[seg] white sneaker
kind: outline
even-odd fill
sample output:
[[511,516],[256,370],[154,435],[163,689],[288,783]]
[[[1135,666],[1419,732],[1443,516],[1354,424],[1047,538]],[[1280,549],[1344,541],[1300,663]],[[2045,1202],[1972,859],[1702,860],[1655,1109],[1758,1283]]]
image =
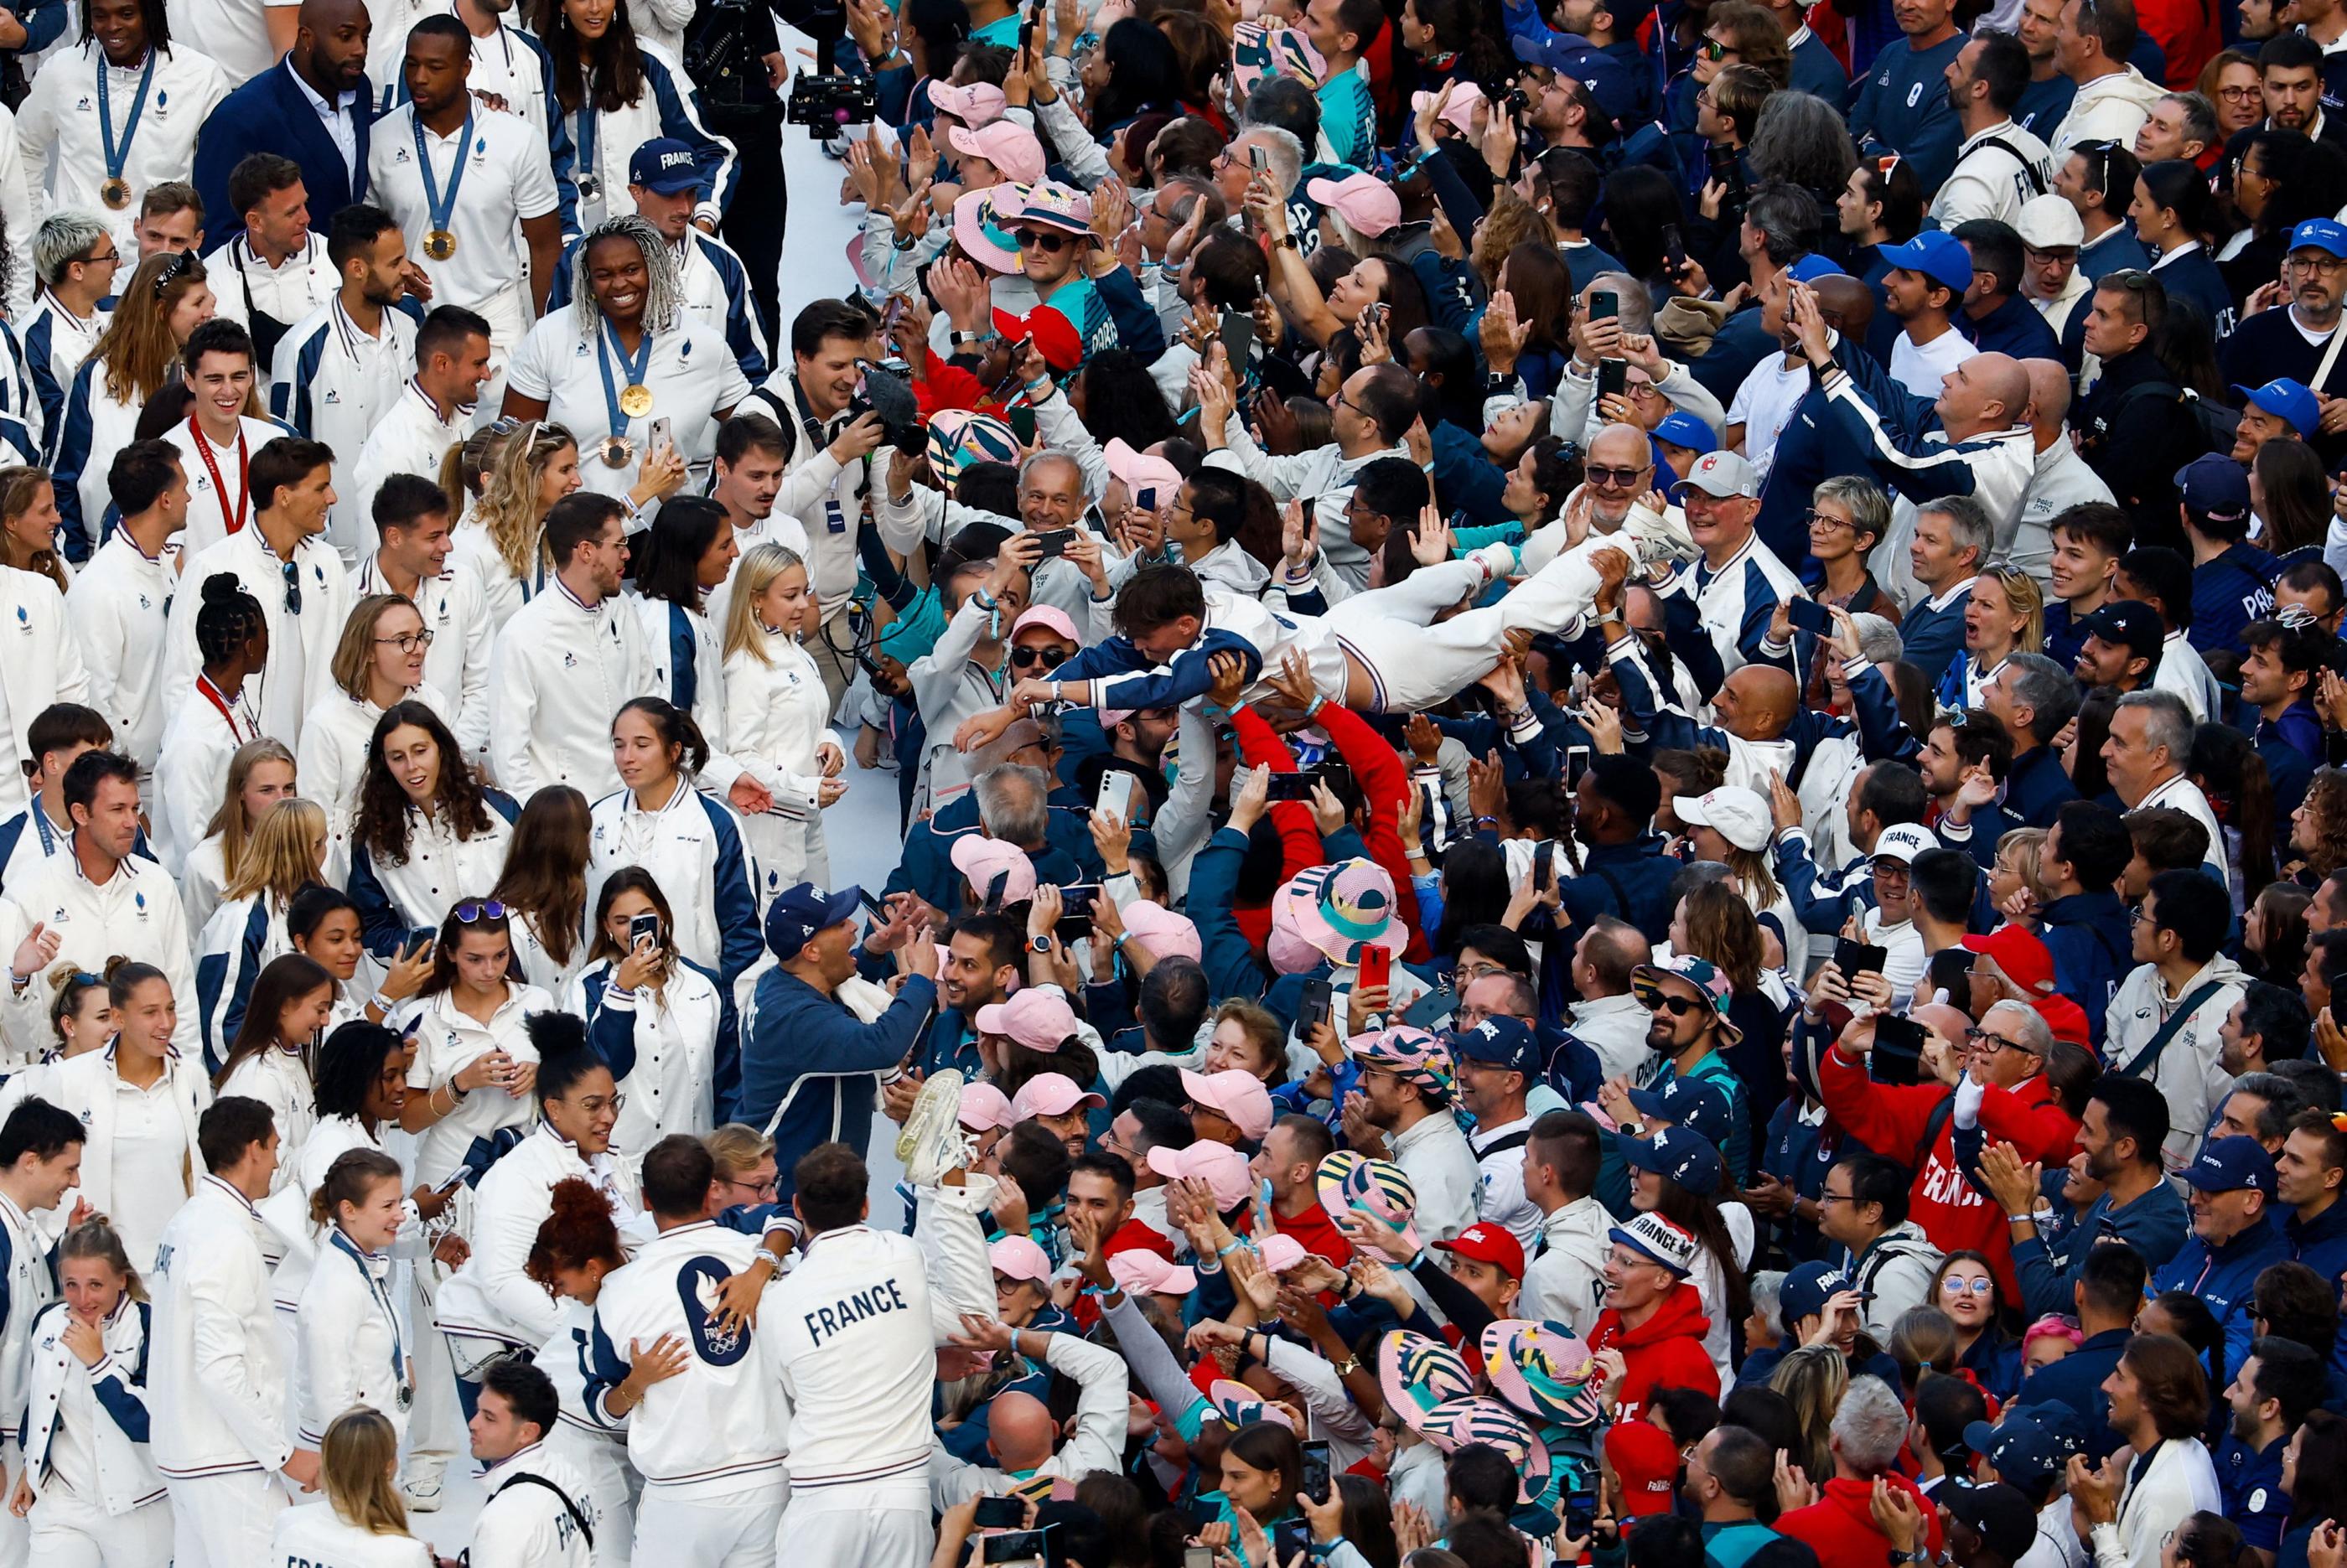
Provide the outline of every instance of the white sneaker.
[[405,1508],[412,1512],[436,1512],[442,1507],[442,1488],[438,1482],[422,1483],[403,1481],[399,1487]]
[[1643,505],[1633,505],[1619,532],[1635,545],[1641,566],[1673,563],[1694,559],[1699,552],[1681,517],[1676,520],[1667,510],[1658,514]]
[[958,1070],[942,1069],[929,1076],[924,1082],[897,1143],[897,1153],[905,1165],[908,1183],[915,1187],[936,1185],[944,1173],[965,1163],[970,1143],[958,1125],[958,1107],[965,1078]]

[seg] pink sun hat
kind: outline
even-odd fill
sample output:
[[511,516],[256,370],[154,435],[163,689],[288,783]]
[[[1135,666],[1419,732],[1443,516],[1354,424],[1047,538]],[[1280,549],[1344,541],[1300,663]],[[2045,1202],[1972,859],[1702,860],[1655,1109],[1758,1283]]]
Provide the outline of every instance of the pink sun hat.
[[1151,1169],[1167,1179],[1198,1179],[1206,1182],[1217,1211],[1226,1213],[1248,1197],[1253,1188],[1245,1157],[1228,1145],[1202,1142],[1179,1150],[1164,1146],[1152,1147],[1145,1157]]
[[1397,227],[1402,220],[1399,196],[1389,183],[1368,173],[1355,173],[1336,180],[1317,177],[1305,181],[1307,195],[1334,211],[1364,238],[1375,238]]
[[1153,491],[1153,507],[1157,509],[1169,504],[1184,481],[1179,471],[1168,459],[1139,452],[1119,437],[1111,437],[1102,453],[1109,473],[1124,483],[1129,493],[1137,497],[1143,490]]
[[1017,243],[999,210],[1004,200],[1015,200],[1021,188],[1013,183],[1005,183],[988,190],[965,191],[953,204],[952,232],[955,242],[967,256],[990,272],[1008,275],[1021,270]]
[[1184,958],[1196,961],[1203,959],[1203,941],[1194,921],[1153,901],[1140,900],[1123,907],[1120,912],[1130,939],[1139,943],[1153,958]]
[[1134,1246],[1110,1255],[1106,1262],[1116,1286],[1127,1292],[1187,1296],[1197,1285],[1194,1270],[1176,1264],[1147,1247]]
[[1399,956],[1409,937],[1397,917],[1393,879],[1384,868],[1368,857],[1352,857],[1334,864],[1310,867],[1293,877],[1277,891],[1272,902],[1273,926],[1270,940],[1275,965],[1288,973],[1312,968],[1322,957],[1340,966],[1356,963],[1359,948],[1366,944],[1381,945]]
[[1180,1070],[1180,1081],[1192,1104],[1215,1112],[1232,1122],[1242,1137],[1258,1143],[1269,1131],[1275,1118],[1270,1094],[1260,1077],[1236,1068],[1203,1075],[1184,1069]]
[[[1473,111],[1485,102],[1481,87],[1471,81],[1460,80],[1451,87],[1449,102],[1437,118],[1452,126],[1463,134],[1471,135],[1473,130]],[[1441,90],[1419,90],[1411,95],[1412,112],[1421,112],[1442,97]]]
[[1058,1072],[1043,1072],[1027,1081],[1011,1102],[1012,1120],[1021,1122],[1039,1116],[1061,1116],[1085,1105],[1095,1108],[1105,1106],[1105,1098],[1099,1093],[1085,1091],[1071,1079]]
[[1411,1330],[1393,1329],[1380,1342],[1377,1359],[1380,1387],[1387,1405],[1415,1430],[1425,1413],[1448,1402],[1471,1396],[1474,1387],[1473,1376],[1459,1354],[1439,1339]]

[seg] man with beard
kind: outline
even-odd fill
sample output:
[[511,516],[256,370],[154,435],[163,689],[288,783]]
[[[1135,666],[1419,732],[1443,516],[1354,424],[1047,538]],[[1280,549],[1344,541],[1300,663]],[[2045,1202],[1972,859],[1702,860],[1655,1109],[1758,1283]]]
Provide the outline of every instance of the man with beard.
[[980,1009],[1003,1001],[1020,979],[1025,945],[1014,922],[997,913],[979,913],[964,917],[951,927],[937,976],[939,1009],[931,1027],[921,1069],[924,1075],[950,1067],[974,1079],[980,1069],[976,1018]]
[[2302,220],[2291,232],[2283,279],[2259,288],[2247,301],[2249,313],[2224,343],[2220,362],[2227,379],[2254,387],[2282,377],[2310,387],[2324,408],[2320,433],[2310,437],[2329,466],[2347,454],[2347,405],[2334,413],[2330,405],[2347,393],[2347,356],[2334,352],[2347,289],[2347,227],[2328,217]]
[[2225,1502],[2224,1514],[2239,1527],[2244,1546],[2268,1559],[2277,1552],[2291,1501],[2281,1486],[2282,1464],[2289,1440],[2321,1400],[2327,1387],[2327,1367],[2314,1350],[2290,1339],[2270,1335],[2257,1339],[2223,1394],[2229,1409],[2229,1430],[2213,1458]]
[[1418,1234],[1429,1246],[1450,1240],[1477,1222],[1481,1182],[1475,1156],[1452,1109],[1457,1085],[1457,1067],[1450,1050],[1427,1032],[1402,1025],[1355,1039],[1350,1049],[1359,1066],[1358,1088],[1345,1097],[1343,1129],[1353,1148],[1374,1158],[1391,1159],[1408,1175],[1417,1198],[1415,1222]]
[[[245,210],[230,200],[231,174],[248,156],[266,151],[296,163],[311,211],[323,219],[368,198],[367,150],[381,81],[369,83],[366,71],[372,29],[368,7],[361,0],[303,0],[295,16],[292,42],[273,67],[247,68],[233,53],[231,43],[199,27],[194,11],[179,18],[192,41],[243,84],[220,101],[199,132],[192,174],[212,236],[225,242],[243,230]],[[286,10],[273,6],[261,15],[282,18]]]
[[2168,1103],[2157,1086],[2144,1080],[2106,1074],[2096,1082],[2076,1130],[2075,1143],[2085,1159],[2085,1173],[2103,1190],[2085,1215],[2049,1242],[2041,1236],[2034,1211],[2039,1197],[2035,1175],[2014,1147],[1991,1140],[1979,1159],[1982,1179],[2010,1227],[2012,1260],[2027,1318],[2075,1308],[2073,1294],[2088,1257],[2105,1240],[2124,1243],[2142,1257],[2147,1269],[2160,1268],[2182,1248],[2188,1228],[2184,1201],[2164,1176],[2161,1148],[2168,1132]]

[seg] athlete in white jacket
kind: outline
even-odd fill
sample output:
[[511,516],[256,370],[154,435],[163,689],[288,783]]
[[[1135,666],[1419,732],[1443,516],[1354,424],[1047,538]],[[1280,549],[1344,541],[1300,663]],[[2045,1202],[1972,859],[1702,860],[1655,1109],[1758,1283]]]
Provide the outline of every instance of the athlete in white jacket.
[[53,1563],[163,1563],[170,1554],[171,1528],[163,1480],[151,1461],[147,1390],[151,1307],[131,1298],[118,1241],[103,1225],[77,1229],[61,1246],[60,1269],[68,1281],[116,1291],[111,1306],[87,1320],[63,1301],[52,1304],[36,1323],[26,1359],[27,1402],[25,1463],[16,1490],[34,1498],[28,1519],[34,1560]]
[[471,1429],[473,1456],[486,1466],[481,1481],[488,1496],[475,1524],[470,1560],[499,1568],[583,1568],[606,1560],[607,1499],[599,1495],[584,1473],[545,1444],[559,1416],[559,1395],[548,1375],[527,1362],[503,1362],[487,1369]]
[[187,520],[189,493],[184,473],[166,443],[147,442],[127,448],[114,459],[120,477],[108,476],[109,489],[124,516],[75,578],[68,618],[88,683],[87,702],[113,725],[116,745],[151,774],[159,755],[168,711],[162,685],[169,606],[179,587],[179,538]]

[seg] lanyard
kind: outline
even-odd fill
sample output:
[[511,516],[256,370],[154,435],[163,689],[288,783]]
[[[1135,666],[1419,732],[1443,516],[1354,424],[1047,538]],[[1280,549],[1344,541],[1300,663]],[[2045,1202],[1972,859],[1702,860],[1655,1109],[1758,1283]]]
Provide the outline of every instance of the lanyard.
[[386,1290],[376,1277],[368,1256],[336,1225],[332,1235],[332,1244],[351,1260],[368,1287],[371,1296],[381,1307],[392,1337],[392,1359],[395,1375],[404,1391],[408,1386],[408,1377],[397,1317]]
[[451,219],[464,175],[466,149],[471,142],[474,121],[469,108],[457,141],[456,155],[445,196],[437,189],[425,140],[425,128],[419,116],[411,118],[411,127],[417,153],[418,170],[425,200],[430,230],[442,232],[449,231]]
[[152,80],[159,51],[150,45],[118,148],[114,138],[110,107],[109,68],[101,52],[98,63],[97,91],[104,159],[109,181],[120,179]]
[[235,707],[210,680],[208,675],[199,674],[196,684],[197,692],[218,711],[231,730],[232,737],[241,743],[247,740],[259,738],[257,733],[248,736],[238,722]]
[[36,791],[30,803],[27,813],[37,832],[45,858],[54,856],[56,848],[55,835]]
[[585,178],[594,183],[587,194],[590,200],[600,190],[600,179],[596,166],[599,114],[593,100],[593,86],[589,82],[584,89],[581,105],[578,112],[578,138],[577,166],[584,171]]
[[215,487],[215,494],[224,519],[226,532],[231,535],[238,533],[244,525],[249,499],[249,457],[247,438],[240,418],[237,440],[240,493],[233,513],[230,508],[220,471],[212,454],[212,445],[192,415],[188,425],[193,442]]
[[654,339],[648,323],[641,328],[641,340],[636,355],[630,360],[608,318],[602,321],[602,343],[599,344],[598,360],[606,403],[609,434],[624,437],[631,419],[622,407],[620,387],[615,384],[611,356],[616,354],[626,374],[626,385],[630,390],[645,385]]

